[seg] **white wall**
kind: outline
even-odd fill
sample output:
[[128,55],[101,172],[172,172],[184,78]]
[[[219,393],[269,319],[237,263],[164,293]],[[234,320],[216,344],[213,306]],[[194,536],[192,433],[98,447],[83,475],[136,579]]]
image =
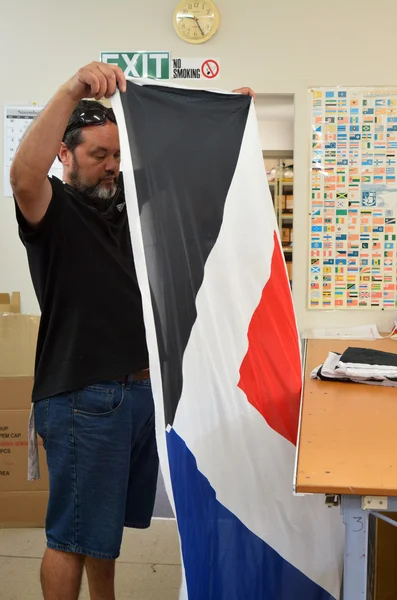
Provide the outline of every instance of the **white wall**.
[[[309,87],[319,85],[397,85],[393,59],[397,54],[397,38],[395,31],[397,4],[394,0],[378,0],[375,11],[362,11],[362,3],[357,0],[335,0],[331,3],[314,0],[286,1],[254,0],[244,3],[239,0],[217,0],[222,18],[221,31],[205,47],[197,48],[180,41],[174,33],[171,18],[176,0],[154,0],[138,3],[127,0],[104,2],[97,0],[71,0],[67,3],[44,0],[3,2],[0,17],[0,103],[44,103],[59,85],[81,65],[97,58],[101,49],[169,50],[178,56],[214,55],[222,61],[222,87],[229,89],[247,84],[260,93],[295,94],[295,233],[294,292],[300,329],[325,323],[330,326],[375,321],[384,329],[393,319],[391,313],[348,311],[307,311],[307,277],[309,186]],[[24,311],[38,310],[29,280],[23,248],[18,243],[11,199],[3,200],[0,192],[0,290],[21,289]],[[375,30],[378,26],[380,30],[378,38]],[[3,150],[0,146],[0,164]],[[3,186],[0,174],[0,191]]]
[[280,121],[271,121],[259,120],[258,122],[260,135],[262,144],[262,149],[268,151],[292,151],[294,146],[294,141],[293,137],[294,129],[294,125],[293,121],[284,120]]
[[268,151],[292,151],[294,146],[294,99],[293,95],[258,94],[256,102],[256,110],[258,121],[259,129],[262,145],[262,149]]

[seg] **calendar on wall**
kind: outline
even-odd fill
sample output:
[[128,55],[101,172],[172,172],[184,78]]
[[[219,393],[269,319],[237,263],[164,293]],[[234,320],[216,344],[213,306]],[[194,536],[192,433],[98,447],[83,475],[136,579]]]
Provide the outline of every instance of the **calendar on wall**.
[[[22,138],[32,122],[41,111],[43,107],[35,106],[10,106],[5,107],[4,138],[4,195],[7,197],[12,197],[12,191],[10,183],[10,172],[12,161]],[[50,171],[49,175],[55,175],[62,180],[62,164],[56,159]]]

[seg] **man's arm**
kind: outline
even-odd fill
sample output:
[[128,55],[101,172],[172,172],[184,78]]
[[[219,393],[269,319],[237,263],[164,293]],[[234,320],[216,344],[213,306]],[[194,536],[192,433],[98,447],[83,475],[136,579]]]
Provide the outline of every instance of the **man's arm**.
[[63,136],[72,113],[78,102],[84,98],[108,98],[114,94],[118,85],[121,91],[125,91],[126,85],[124,74],[118,66],[95,62],[82,68],[68,81],[61,87],[46,107],[35,120],[23,139],[12,163],[10,181],[17,203],[25,219],[33,226],[38,225],[45,215],[51,201],[52,193],[51,186],[47,178],[48,173],[60,149]]

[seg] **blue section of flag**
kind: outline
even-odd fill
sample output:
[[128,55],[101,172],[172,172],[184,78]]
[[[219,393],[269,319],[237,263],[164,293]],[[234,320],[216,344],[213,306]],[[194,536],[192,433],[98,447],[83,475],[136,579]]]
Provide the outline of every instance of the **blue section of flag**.
[[198,469],[195,457],[172,428],[167,434],[167,444],[173,490],[187,581],[188,597],[195,600],[252,600],[258,598],[273,598],[279,600],[332,600],[330,595],[283,558],[264,541],[253,533],[232,513],[217,500],[215,491]]

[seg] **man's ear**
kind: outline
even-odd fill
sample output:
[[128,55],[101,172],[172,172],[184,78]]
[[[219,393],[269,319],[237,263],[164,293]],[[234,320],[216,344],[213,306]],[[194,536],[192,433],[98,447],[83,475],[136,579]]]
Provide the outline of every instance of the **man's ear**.
[[59,159],[62,163],[64,167],[70,167],[72,162],[72,153],[65,144],[66,143],[62,142],[58,156]]

